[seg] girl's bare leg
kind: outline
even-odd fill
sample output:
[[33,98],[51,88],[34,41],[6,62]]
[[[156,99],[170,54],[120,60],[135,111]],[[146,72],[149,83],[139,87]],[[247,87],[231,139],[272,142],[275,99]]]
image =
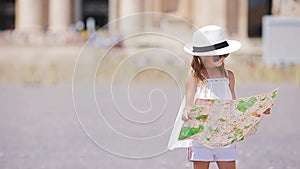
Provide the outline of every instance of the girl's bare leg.
[[209,167],[210,162],[201,161],[198,161],[193,163],[194,165],[194,169],[208,169]]
[[235,161],[217,161],[218,168],[221,169],[236,169],[236,165]]

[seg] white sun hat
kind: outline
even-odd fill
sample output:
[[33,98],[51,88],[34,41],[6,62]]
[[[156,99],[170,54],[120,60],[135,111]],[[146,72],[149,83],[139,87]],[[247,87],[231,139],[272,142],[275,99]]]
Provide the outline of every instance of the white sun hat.
[[193,42],[189,43],[184,46],[184,51],[192,55],[199,56],[210,56],[228,54],[236,51],[241,48],[241,43],[235,40],[227,40],[225,37],[224,31],[221,27],[214,25],[209,25],[204,27],[203,27],[194,32],[193,37]]

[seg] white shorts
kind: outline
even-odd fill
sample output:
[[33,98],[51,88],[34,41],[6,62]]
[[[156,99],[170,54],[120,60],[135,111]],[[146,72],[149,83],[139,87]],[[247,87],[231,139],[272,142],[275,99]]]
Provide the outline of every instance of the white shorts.
[[191,161],[235,161],[237,158],[236,145],[234,144],[232,145],[224,147],[212,148],[211,148],[200,146],[193,146],[188,148],[188,160]]

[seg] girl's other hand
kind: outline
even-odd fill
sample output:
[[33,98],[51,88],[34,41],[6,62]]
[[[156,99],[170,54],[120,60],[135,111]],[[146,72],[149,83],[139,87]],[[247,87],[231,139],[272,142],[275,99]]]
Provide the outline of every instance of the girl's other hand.
[[192,107],[185,107],[183,111],[183,113],[181,118],[184,122],[185,121],[189,120],[188,113],[190,112],[191,108]]

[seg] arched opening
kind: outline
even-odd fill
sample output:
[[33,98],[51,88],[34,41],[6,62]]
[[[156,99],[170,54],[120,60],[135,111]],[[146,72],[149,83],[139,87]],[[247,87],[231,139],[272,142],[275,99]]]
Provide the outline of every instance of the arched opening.
[[10,29],[14,29],[15,27],[15,0],[1,0],[0,3],[1,10],[0,11],[0,31],[3,30]]
[[83,1],[82,2],[82,18],[85,23],[86,23],[87,19],[91,17],[95,19],[95,21],[96,29],[100,28],[106,24],[108,23],[108,12],[109,14],[108,8],[109,10],[108,1],[110,0],[85,0]]
[[248,0],[248,35],[250,38],[255,37],[261,37],[262,35],[262,17],[265,15],[269,15],[271,14],[272,0]]

